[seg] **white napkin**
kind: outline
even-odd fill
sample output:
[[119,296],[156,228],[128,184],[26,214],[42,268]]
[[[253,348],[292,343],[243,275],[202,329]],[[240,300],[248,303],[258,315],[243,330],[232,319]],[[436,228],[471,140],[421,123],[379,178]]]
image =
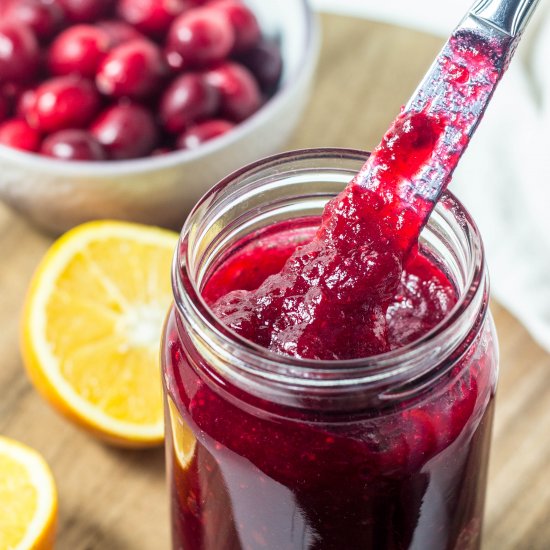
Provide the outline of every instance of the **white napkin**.
[[[519,318],[538,342],[550,352],[550,64],[550,6],[543,2],[528,28],[509,70],[502,81],[470,146],[460,163],[450,188],[464,202],[479,226],[486,248],[493,294],[497,300]],[[312,0],[319,9],[367,17],[427,30],[447,37],[472,4],[472,0],[457,0],[441,10],[439,0],[388,0],[382,3],[377,0]]]

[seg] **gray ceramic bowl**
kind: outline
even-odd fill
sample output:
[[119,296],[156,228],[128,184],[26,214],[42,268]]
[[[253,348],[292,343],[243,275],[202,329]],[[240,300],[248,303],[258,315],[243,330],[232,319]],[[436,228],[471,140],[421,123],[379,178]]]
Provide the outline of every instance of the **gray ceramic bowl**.
[[124,219],[179,229],[190,209],[206,190],[231,171],[280,149],[295,127],[308,99],[319,49],[318,21],[305,0],[246,0],[256,13],[266,34],[280,37],[284,66],[281,88],[258,112],[227,134],[192,151],[178,151],[161,156],[125,161],[97,162],[68,162],[19,151],[0,145],[0,199],[38,226],[52,233],[60,233],[77,224],[92,219]]

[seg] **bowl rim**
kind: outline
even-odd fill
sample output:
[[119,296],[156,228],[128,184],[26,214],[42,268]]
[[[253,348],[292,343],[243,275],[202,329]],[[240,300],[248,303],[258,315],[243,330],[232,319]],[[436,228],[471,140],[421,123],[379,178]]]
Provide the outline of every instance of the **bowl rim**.
[[320,49],[320,26],[317,13],[313,10],[308,0],[298,0],[305,15],[305,46],[293,72],[289,74],[283,84],[277,91],[257,112],[238,124],[229,132],[192,150],[175,150],[162,155],[123,160],[101,161],[71,161],[52,158],[33,152],[24,151],[0,144],[0,161],[7,160],[30,164],[34,170],[42,170],[68,176],[75,175],[92,174],[96,176],[112,176],[167,169],[189,162],[196,161],[215,153],[241,140],[263,124],[273,111],[289,97],[295,88],[299,88],[300,82],[307,80],[316,67],[316,62]]

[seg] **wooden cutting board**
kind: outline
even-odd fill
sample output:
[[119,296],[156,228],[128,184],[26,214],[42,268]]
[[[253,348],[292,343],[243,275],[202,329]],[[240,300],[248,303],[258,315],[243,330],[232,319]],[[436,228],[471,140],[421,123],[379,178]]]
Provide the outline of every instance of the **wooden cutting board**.
[[[165,487],[163,449],[141,452],[116,450],[91,439],[51,410],[33,390],[23,372],[18,347],[18,322],[24,294],[34,268],[52,240],[0,205],[0,389],[0,433],[21,440],[42,452],[52,468],[58,485],[60,501],[60,518],[57,550],[161,550],[169,548],[168,499]],[[523,327],[498,304],[492,304],[501,343],[501,378],[496,413],[483,549],[550,549],[550,356],[534,343]],[[316,83],[307,111],[288,148],[340,146],[370,149],[376,144],[394,116],[413,90],[442,44],[440,39],[401,28],[331,15],[322,17],[323,45]]]

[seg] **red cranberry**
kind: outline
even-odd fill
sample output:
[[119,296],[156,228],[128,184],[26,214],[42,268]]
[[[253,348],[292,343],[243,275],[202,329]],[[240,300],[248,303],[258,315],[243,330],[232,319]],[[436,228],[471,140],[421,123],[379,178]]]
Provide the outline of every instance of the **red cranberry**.
[[157,145],[158,135],[154,118],[151,113],[140,105],[132,104],[119,104],[106,109],[91,126],[91,132],[103,146],[110,158],[115,160],[136,158],[149,155]]
[[64,75],[73,73],[94,79],[98,66],[106,55],[111,43],[109,35],[103,30],[91,25],[75,25],[62,32],[53,42],[49,51],[48,65],[51,72],[56,75]]
[[159,115],[165,129],[169,132],[179,134],[196,120],[210,117],[215,114],[219,106],[220,99],[219,92],[205,81],[201,74],[194,73],[186,73],[175,79],[162,96],[159,108]]
[[194,5],[190,0],[119,0],[118,7],[118,12],[119,16],[130,24],[146,34],[153,36],[161,36],[167,32],[172,22],[176,17]]
[[247,67],[254,75],[262,90],[266,95],[271,95],[276,91],[282,72],[283,67],[281,54],[279,46],[273,41],[263,40],[255,46],[243,53],[238,57],[238,61]]
[[28,125],[26,121],[17,119],[13,119],[5,122],[0,125],[0,144],[27,151],[34,152],[38,151],[40,145],[41,137],[39,132]]
[[142,39],[145,37],[132,26],[122,21],[114,20],[106,20],[98,23],[96,26],[106,32],[110,39],[110,46],[113,48],[131,40]]
[[257,44],[261,36],[261,31],[255,15],[250,9],[239,0],[216,0],[209,5],[214,8],[221,11],[228,19],[233,28],[235,35],[235,40],[234,51],[243,51]]
[[205,142],[220,136],[226,133],[236,126],[230,121],[219,119],[212,119],[197,124],[191,127],[178,137],[176,144],[179,149],[195,149]]
[[146,97],[157,91],[166,72],[166,68],[161,50],[157,45],[147,40],[136,40],[121,45],[111,51],[100,66],[96,76],[96,86],[103,94],[115,97],[127,97],[138,99]]
[[12,0],[7,6],[3,16],[7,19],[28,25],[40,40],[48,40],[53,34],[61,25],[63,21],[63,12],[58,4],[45,2],[45,0]]
[[83,128],[92,120],[99,110],[100,102],[97,92],[91,82],[74,76],[64,76],[47,80],[37,88],[35,102],[31,109],[27,112],[26,119],[31,126],[45,132],[51,132],[68,128]]
[[167,56],[170,64],[176,67],[180,65],[184,67],[206,64],[223,60],[227,57],[233,47],[235,39],[233,28],[226,17],[218,11],[210,8],[197,8],[184,13],[173,22],[167,37]]
[[106,154],[101,144],[88,132],[84,130],[72,129],[68,129],[52,134],[46,138],[42,144],[40,151],[43,154],[52,157],[65,160],[80,160],[84,161],[89,160],[106,160]]
[[209,70],[205,72],[205,77],[208,83],[220,91],[221,99],[221,111],[224,116],[239,123],[254,113],[261,105],[261,96],[259,88],[256,81],[248,69],[238,63],[230,62],[226,62],[213,69]]
[[31,88],[23,91],[19,95],[17,100],[16,111],[16,116],[19,118],[26,119],[27,115],[34,107],[36,99],[36,90]]
[[63,8],[68,20],[75,23],[80,23],[93,22],[102,17],[106,16],[112,7],[112,0],[56,0],[61,6]]
[[26,82],[32,79],[39,65],[39,48],[37,40],[31,29],[26,25],[10,21],[0,23],[0,82],[10,81],[13,82]]

